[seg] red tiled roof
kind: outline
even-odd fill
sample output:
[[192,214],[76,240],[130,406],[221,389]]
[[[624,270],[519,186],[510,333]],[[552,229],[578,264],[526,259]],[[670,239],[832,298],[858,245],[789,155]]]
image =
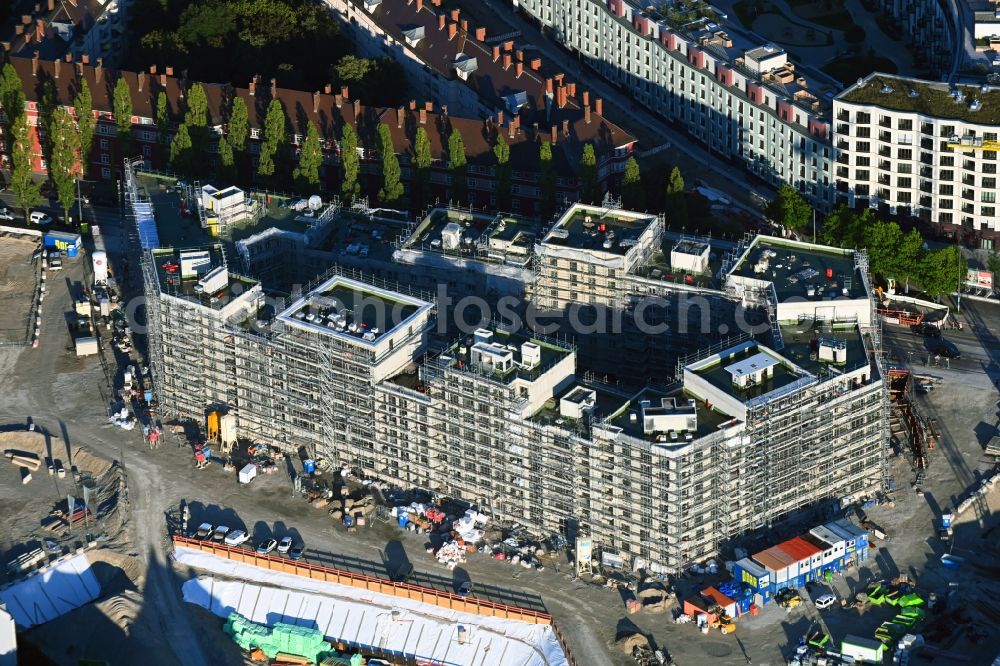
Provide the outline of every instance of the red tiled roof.
[[775,546],[767,549],[751,556],[753,559],[762,565],[773,571],[779,571],[789,566],[797,561],[792,556]]

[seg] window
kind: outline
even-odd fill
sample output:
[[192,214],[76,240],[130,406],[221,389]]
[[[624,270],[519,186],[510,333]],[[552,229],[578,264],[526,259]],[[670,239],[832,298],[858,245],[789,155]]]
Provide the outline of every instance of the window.
[[996,203],[996,191],[984,191],[981,195],[981,201],[987,203]]
[[108,139],[102,138],[100,141],[100,149],[103,150],[108,150],[109,148],[109,143]]
[[107,154],[102,154],[100,160],[101,164],[110,164],[110,156]]
[[109,179],[111,176],[111,172],[110,168],[106,167],[102,167],[101,172],[102,178]]

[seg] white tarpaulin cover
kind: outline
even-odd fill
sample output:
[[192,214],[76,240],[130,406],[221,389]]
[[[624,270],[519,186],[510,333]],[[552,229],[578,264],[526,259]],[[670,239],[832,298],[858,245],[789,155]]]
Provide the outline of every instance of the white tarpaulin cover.
[[[177,546],[174,557],[182,564],[241,580],[265,583],[270,586],[205,577],[188,581],[183,586],[184,599],[223,617],[235,611],[255,622],[271,626],[277,622],[319,628],[328,639],[366,647],[374,647],[402,656],[456,666],[505,666],[511,664],[530,666],[567,666],[566,657],[550,626],[456,612],[437,606],[345,586],[267,570],[199,551]],[[460,643],[460,626],[465,640]]]
[[19,627],[28,628],[52,620],[93,600],[100,592],[100,586],[92,570],[86,554],[79,554],[26,579],[0,590],[0,599]]
[[10,614],[0,605],[0,666],[17,666],[17,645],[14,620]]

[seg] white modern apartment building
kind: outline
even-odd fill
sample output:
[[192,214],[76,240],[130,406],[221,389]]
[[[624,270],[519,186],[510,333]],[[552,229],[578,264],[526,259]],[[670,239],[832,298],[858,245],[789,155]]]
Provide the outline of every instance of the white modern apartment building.
[[669,121],[682,125],[687,131],[723,157],[741,160],[751,172],[772,183],[791,182],[821,209],[832,204],[832,154],[829,117],[823,110],[835,89],[813,89],[780,48],[752,43],[724,31],[717,24],[705,23],[694,34],[672,29],[667,23],[622,0],[512,0],[515,5],[552,30],[556,38],[609,80],[630,89],[636,100]]
[[[791,182],[822,210],[839,203],[870,205],[888,214],[911,215],[953,231],[956,226],[976,231],[987,246],[1000,234],[1000,222],[996,215],[996,151],[988,149],[1000,130],[1000,88],[948,85],[875,73],[844,91],[809,84],[779,47],[749,43],[734,29],[731,35],[707,19],[696,23],[694,31],[677,29],[625,0],[512,0],[514,7],[527,13],[611,82],[626,87],[638,102],[687,130],[716,153],[742,162],[748,170],[774,183]],[[951,32],[936,15],[930,18],[936,33],[947,35]],[[968,150],[951,146],[968,143]],[[896,5],[887,1],[887,11]]]
[[836,176],[837,199],[851,205],[866,204],[892,214],[908,214],[949,229],[962,228],[964,233],[1000,231],[997,203],[998,134],[1000,130],[1000,88],[957,86],[878,74],[869,76],[846,90],[834,101],[835,132],[837,153]]

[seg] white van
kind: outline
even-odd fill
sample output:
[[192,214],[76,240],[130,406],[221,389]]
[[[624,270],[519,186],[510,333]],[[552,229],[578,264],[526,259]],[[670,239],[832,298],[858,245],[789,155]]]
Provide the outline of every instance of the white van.
[[40,225],[47,225],[52,223],[53,219],[48,215],[40,211],[35,211],[30,214],[29,221],[30,223]]

